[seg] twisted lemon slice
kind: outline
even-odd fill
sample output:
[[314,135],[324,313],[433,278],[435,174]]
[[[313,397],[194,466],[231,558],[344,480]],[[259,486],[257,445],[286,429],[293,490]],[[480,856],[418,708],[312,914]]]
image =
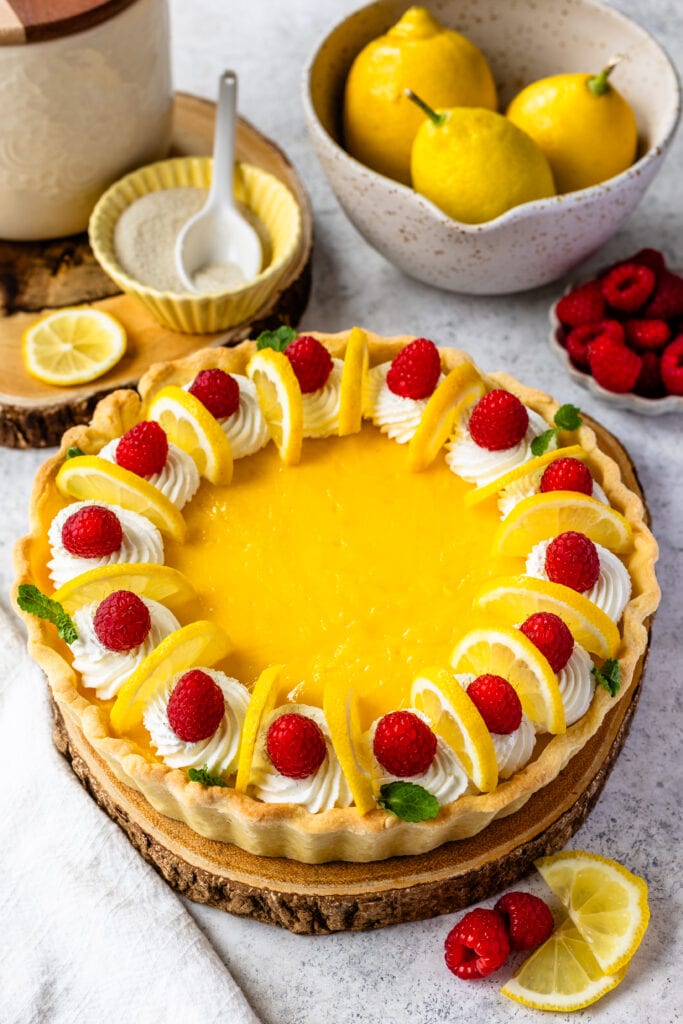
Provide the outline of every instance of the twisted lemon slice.
[[266,348],[256,352],[247,366],[246,371],[256,388],[261,408],[281,458],[288,465],[296,464],[300,460],[303,437],[303,401],[297,379],[286,355],[271,348]]
[[376,805],[371,776],[369,751],[363,739],[356,694],[342,677],[326,681],[323,699],[323,708],[334,749],[354,799],[354,803],[361,814],[365,814]]
[[362,396],[363,382],[368,370],[369,354],[367,336],[361,329],[354,327],[350,333],[345,354],[340,386],[339,415],[339,423],[338,432],[340,436],[356,433],[361,429],[362,419]]
[[173,610],[186,604],[197,596],[191,583],[180,571],[164,565],[131,563],[118,563],[94,568],[64,583],[53,595],[53,599],[61,604],[66,611],[70,613],[89,603],[103,600],[116,590],[128,590],[138,595],[163,603]]
[[535,544],[569,530],[583,533],[596,543],[617,553],[623,553],[632,546],[632,530],[627,520],[617,511],[590,496],[570,491],[559,490],[531,495],[518,503],[504,519],[493,538],[492,553],[496,555],[526,556]]
[[429,399],[421,418],[419,425],[408,446],[408,464],[411,471],[419,471],[429,467],[453,431],[453,426],[462,409],[475,404],[485,391],[485,385],[480,373],[472,363],[464,362],[450,371],[437,387]]
[[274,707],[277,699],[282,665],[273,665],[264,670],[255,683],[244,720],[238,758],[238,766],[235,787],[238,791],[246,792],[249,782],[256,741],[262,720]]
[[573,445],[547,452],[515,467],[485,485],[473,488],[465,494],[463,501],[466,506],[470,507],[479,503],[494,495],[511,483],[532,474],[548,465],[560,457],[571,457],[584,460],[588,455],[580,445]]
[[232,478],[233,462],[230,442],[216,419],[194,395],[175,385],[163,387],[152,399],[146,411],[147,418],[158,422],[165,432],[169,440],[191,456],[195,463],[199,474],[214,484],[221,485],[229,484]]

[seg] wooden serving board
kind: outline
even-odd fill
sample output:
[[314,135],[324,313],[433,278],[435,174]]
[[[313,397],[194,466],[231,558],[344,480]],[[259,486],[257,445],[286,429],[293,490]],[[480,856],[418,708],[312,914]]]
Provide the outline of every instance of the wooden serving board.
[[[475,837],[442,845],[429,853],[369,863],[334,862],[314,866],[280,858],[261,858],[232,845],[204,839],[184,824],[157,813],[141,794],[117,780],[76,727],[67,725],[55,703],[53,736],[56,745],[91,796],[122,829],[136,849],[177,890],[192,900],[304,934],[320,934],[346,930],[365,930],[450,913],[487,898],[529,873],[536,858],[560,850],[581,826],[596,803],[625,740],[637,706],[647,654],[646,650],[637,665],[631,689],[607,715],[600,729],[552,783],[534,795],[518,812],[493,822]],[[631,460],[619,442],[596,423],[584,417],[596,433],[601,448],[619,463],[625,484],[645,500]]]
[[[300,178],[283,152],[248,122],[240,118],[237,131],[237,159],[265,168],[289,187],[299,204],[302,216],[302,238],[297,259],[272,298],[250,321],[215,335],[189,335],[173,331],[157,323],[135,299],[121,293],[96,262],[85,234],[44,242],[0,242],[0,444],[17,448],[56,446],[67,427],[88,421],[97,402],[106,394],[118,388],[133,387],[153,362],[180,358],[206,346],[234,344],[282,322],[296,326],[304,311],[310,294],[313,221],[309,200]],[[47,309],[88,303],[110,312],[122,322],[128,334],[128,351],[113,370],[92,383],[68,388],[49,386],[27,375],[21,355],[21,341],[24,330]],[[186,94],[176,94],[174,105],[172,155],[204,155],[212,151],[215,104]]]

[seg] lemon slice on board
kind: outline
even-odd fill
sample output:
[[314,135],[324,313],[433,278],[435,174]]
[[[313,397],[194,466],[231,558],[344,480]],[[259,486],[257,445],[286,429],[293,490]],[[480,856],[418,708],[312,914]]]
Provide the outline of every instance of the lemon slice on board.
[[555,536],[567,530],[573,530],[584,534],[593,541],[614,552],[623,553],[632,546],[632,531],[629,523],[619,512],[592,497],[575,492],[558,490],[530,495],[515,505],[499,526],[492,543],[493,554],[525,557],[536,543]]
[[480,374],[474,365],[468,362],[463,362],[449,372],[439,384],[429,399],[423,413],[416,431],[408,444],[408,464],[411,471],[421,471],[431,464],[452,433],[454,423],[464,407],[475,404],[485,391],[485,386]]
[[124,468],[97,456],[86,455],[72,458],[64,462],[56,477],[57,488],[63,495],[80,500],[90,500],[117,505],[145,516],[162,531],[178,541],[183,541],[186,530],[186,524],[180,512],[157,488],[141,477]]
[[566,623],[576,642],[590,652],[604,658],[613,657],[617,652],[620,642],[619,630],[613,621],[596,605],[583,595],[566,586],[538,578],[521,575],[496,578],[486,583],[475,596],[474,603],[478,608],[497,615],[506,622],[515,624],[523,621],[535,612],[551,612],[559,616]]
[[260,406],[282,460],[288,465],[297,464],[300,459],[303,436],[303,406],[302,395],[294,372],[285,354],[269,347],[256,352],[248,364],[246,372],[256,388]]
[[200,620],[181,628],[166,636],[156,648],[142,661],[120,689],[112,708],[110,718],[113,731],[119,735],[128,731],[141,723],[145,706],[161,687],[173,676],[197,666],[212,666],[219,662],[230,652],[232,645],[226,633],[212,622],[205,620]]
[[465,494],[463,501],[466,506],[470,507],[483,501],[496,494],[509,484],[532,474],[548,465],[560,457],[570,457],[585,460],[588,455],[580,445],[573,445],[545,452],[543,455],[535,457],[511,469],[487,484],[482,486],[473,488]]
[[257,738],[262,720],[274,707],[277,699],[281,674],[283,669],[283,665],[273,665],[264,670],[255,683],[244,720],[238,758],[238,764],[235,789],[245,793],[250,782],[251,767]]
[[489,673],[498,675],[509,681],[518,694],[524,712],[539,729],[554,734],[566,732],[565,712],[557,678],[546,659],[529,639],[518,629],[506,627],[475,629],[462,637],[452,653],[451,662],[454,671],[473,673],[478,676]]
[[345,436],[360,431],[362,422],[362,400],[363,382],[368,370],[369,360],[369,353],[366,333],[355,326],[351,331],[346,349],[340,387],[338,436]]
[[121,323],[109,314],[89,307],[57,309],[38,319],[24,332],[22,340],[22,355],[28,373],[45,383],[57,386],[70,386],[88,382],[105,374],[120,360],[126,350],[126,333]]
[[233,465],[232,450],[228,439],[217,420],[195,396],[175,385],[169,385],[156,393],[150,402],[146,414],[147,418],[158,422],[167,435],[168,439],[192,457],[200,474],[212,483],[218,485],[228,485],[232,479]]
[[104,600],[108,595],[118,590],[127,590],[139,595],[165,604],[172,610],[186,604],[196,596],[194,588],[188,579],[179,571],[167,566],[148,563],[120,563],[95,567],[64,583],[52,597],[69,613],[87,604]]
[[377,806],[372,783],[371,760],[363,736],[355,691],[348,688],[346,680],[329,678],[326,683],[323,696],[323,708],[334,749],[354,799],[355,806],[362,815]]
[[468,776],[480,791],[489,792],[496,788],[498,780],[498,770],[496,754],[491,735],[478,710],[465,691],[445,668],[426,668],[413,681],[411,692],[411,703],[414,708],[426,715],[433,729],[453,750],[461,762]]

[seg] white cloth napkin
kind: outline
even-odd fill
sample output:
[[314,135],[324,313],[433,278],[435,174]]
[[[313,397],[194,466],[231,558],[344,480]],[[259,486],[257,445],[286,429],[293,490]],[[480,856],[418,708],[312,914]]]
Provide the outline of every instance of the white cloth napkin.
[[9,607],[9,598],[0,597],[0,1018],[3,1024],[119,1024],[123,1021],[190,1024],[259,1024],[240,989],[172,890],[133,849],[124,835],[92,801],[51,743],[51,718],[44,677],[26,653],[23,627]]

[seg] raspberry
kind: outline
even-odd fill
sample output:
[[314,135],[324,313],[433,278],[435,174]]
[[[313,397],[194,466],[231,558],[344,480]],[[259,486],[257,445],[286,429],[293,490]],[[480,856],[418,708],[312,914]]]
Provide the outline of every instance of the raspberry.
[[240,401],[240,393],[238,384],[234,377],[218,368],[213,368],[200,371],[189,388],[189,392],[201,402],[213,416],[218,419],[227,418],[237,411]]
[[642,358],[642,365],[641,370],[634,386],[635,393],[648,398],[659,398],[665,396],[666,392],[662,379],[660,354],[654,352],[644,352]]
[[662,319],[634,319],[625,322],[626,338],[629,344],[640,352],[647,351],[655,351],[663,348],[672,335],[669,325]]
[[612,270],[602,279],[601,286],[603,296],[609,305],[616,309],[630,313],[637,311],[643,307],[654,290],[656,282],[656,275],[649,267],[639,263],[627,262],[619,265]]
[[300,386],[301,391],[305,394],[313,392],[323,387],[333,369],[333,362],[329,352],[320,342],[310,336],[301,336],[286,346],[285,353],[291,364]]
[[600,573],[600,560],[595,544],[583,534],[575,531],[567,531],[554,538],[548,545],[545,558],[545,571],[552,582],[565,585],[580,593],[590,590],[596,582]]
[[483,396],[475,405],[469,420],[469,428],[472,438],[478,446],[491,451],[499,451],[514,447],[523,439],[528,428],[529,419],[527,410],[517,397],[504,389],[494,389]]
[[667,270],[660,275],[653,295],[643,312],[644,316],[651,318],[670,320],[683,315],[683,277]]
[[325,759],[327,751],[325,739],[319,726],[312,718],[293,712],[280,715],[271,725],[268,730],[266,743],[269,756],[274,766],[281,775],[294,779],[302,779],[307,778],[317,772]]
[[592,342],[603,337],[607,337],[618,343],[624,343],[625,338],[623,326],[617,321],[613,320],[604,320],[594,323],[580,325],[572,329],[566,337],[565,346],[572,361],[580,369],[589,370],[589,347]]
[[584,324],[597,322],[603,319],[605,312],[605,304],[600,284],[595,280],[574,289],[562,297],[556,304],[555,312],[560,322],[566,326],[574,327]]
[[124,434],[120,439],[117,446],[115,458],[118,465],[142,477],[149,477],[161,471],[165,465],[168,454],[168,442],[165,433],[158,423],[151,421],[141,421]]
[[501,735],[511,734],[519,727],[522,717],[522,707],[518,694],[509,682],[500,676],[491,674],[484,674],[472,681],[467,688],[467,693],[477,708],[490,732]]
[[530,893],[516,891],[504,894],[497,902],[494,909],[504,920],[510,940],[510,946],[513,951],[529,951],[535,949],[549,938],[554,928],[554,923],[551,911],[545,901]]
[[683,395],[683,333],[670,343],[663,352],[661,359],[661,374],[663,383],[667,393],[674,395]]
[[81,508],[66,519],[62,527],[61,539],[65,548],[70,554],[85,558],[98,558],[112,554],[121,548],[123,533],[120,521],[112,510],[98,505],[88,505]]
[[642,367],[642,358],[637,354],[623,345],[617,343],[608,338],[604,337],[592,342],[589,348],[589,361],[591,371],[596,381],[607,390],[617,393],[625,393],[632,390]]
[[559,616],[553,613],[538,612],[528,617],[520,627],[521,630],[547,660],[554,673],[558,673],[564,668],[572,654],[574,646],[574,639],[568,627]]
[[167,714],[169,723],[175,734],[184,742],[193,743],[206,739],[213,735],[221,722],[225,711],[225,702],[222,690],[208,674],[200,669],[193,669],[183,674],[176,684],[168,701]]
[[465,915],[448,934],[445,941],[445,962],[450,971],[463,980],[471,980],[485,977],[497,970],[504,964],[510,951],[510,943],[503,918],[495,911],[482,908],[477,908]]
[[140,597],[130,591],[120,590],[110,594],[99,604],[94,617],[94,630],[98,639],[106,649],[117,652],[129,651],[138,646],[146,639],[151,628],[151,619],[149,610]]
[[380,765],[393,776],[404,777],[419,775],[427,771],[433,760],[437,749],[437,738],[427,724],[411,711],[396,711],[383,716],[377,724],[373,742],[373,752]]
[[545,470],[541,478],[539,490],[544,493],[560,490],[572,491],[591,496],[593,492],[593,479],[589,470],[580,460],[570,457],[560,457],[551,463]]
[[419,337],[403,348],[393,360],[386,377],[387,386],[395,395],[416,400],[430,397],[437,385],[441,371],[441,364],[438,350],[434,342]]
[[628,259],[620,261],[609,269],[606,273],[623,265],[629,263],[634,263],[643,265],[650,268],[654,272],[657,277],[666,269],[665,258],[661,252],[652,248],[644,248]]

